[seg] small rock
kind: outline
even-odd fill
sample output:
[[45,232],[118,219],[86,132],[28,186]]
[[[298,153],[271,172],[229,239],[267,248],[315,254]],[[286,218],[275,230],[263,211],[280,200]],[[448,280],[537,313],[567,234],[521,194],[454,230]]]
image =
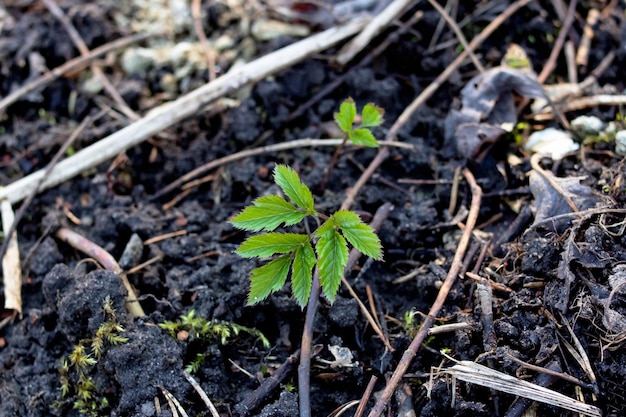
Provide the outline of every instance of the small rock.
[[340,327],[348,327],[354,325],[358,316],[358,303],[353,299],[345,299],[337,296],[337,300],[334,302],[329,311],[329,318],[332,323]]
[[267,41],[283,35],[298,37],[305,37],[310,34],[310,30],[307,26],[289,24],[274,20],[261,19],[256,21],[252,25],[251,32],[254,38],[260,41]]
[[163,91],[170,94],[174,95],[178,93],[178,84],[175,76],[170,73],[166,73],[161,77],[160,82],[160,86]]
[[154,65],[157,60],[157,54],[155,50],[144,48],[129,48],[123,53],[121,60],[121,65],[124,71],[129,75],[136,74],[144,74],[148,69]]
[[573,131],[582,136],[594,135],[598,135],[602,130],[604,126],[604,122],[595,116],[579,116],[571,122],[571,127]]
[[579,144],[575,143],[568,133],[554,128],[548,128],[543,130],[532,133],[524,146],[525,150],[531,151],[536,153],[549,154],[556,160],[560,159],[568,153],[579,149]]
[[223,51],[228,49],[232,49],[235,45],[235,41],[232,37],[225,34],[216,39],[213,45],[216,51]]
[[617,132],[615,136],[615,140],[616,146],[615,151],[618,155],[622,156],[626,156],[626,130],[622,130]]

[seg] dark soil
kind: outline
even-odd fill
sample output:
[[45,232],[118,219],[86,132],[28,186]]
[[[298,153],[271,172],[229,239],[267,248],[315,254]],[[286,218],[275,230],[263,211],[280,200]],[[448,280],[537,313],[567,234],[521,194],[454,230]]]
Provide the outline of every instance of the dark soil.
[[[277,192],[270,174],[277,162],[291,165],[314,191],[321,212],[335,211],[377,151],[364,149],[342,153],[324,190],[320,188],[333,148],[306,148],[248,158],[219,168],[214,179],[197,187],[170,208],[162,206],[182,190],[154,199],[156,192],[205,162],[248,148],[308,137],[328,137],[327,125],[345,97],[351,96],[359,106],[372,101],[385,109],[386,123],[374,133],[380,138],[412,100],[452,62],[461,48],[447,25],[433,48],[428,46],[441,17],[423,1],[401,19],[423,12],[422,18],[403,33],[389,27],[354,63],[340,69],[321,57],[312,58],[254,86],[237,107],[215,114],[199,114],[127,152],[128,162],[107,175],[108,164],[37,195],[17,230],[23,264],[23,315],[5,324],[0,331],[0,416],[76,415],[74,395],[61,396],[60,364],[82,340],[91,339],[107,319],[102,306],[109,297],[128,342],[107,346],[91,372],[99,396],[109,400],[99,414],[121,416],[171,416],[162,388],[170,392],[190,415],[211,415],[182,373],[197,354],[207,354],[193,375],[223,416],[241,414],[240,404],[299,347],[305,315],[286,287],[255,306],[246,306],[250,272],[257,264],[232,253],[246,235],[226,222],[257,196]],[[368,306],[368,287],[380,321],[395,351],[389,352],[371,329],[353,298],[342,287],[334,304],[321,300],[313,341],[322,348],[313,362],[311,388],[313,416],[326,416],[345,403],[360,399],[372,375],[379,377],[375,391],[382,390],[415,332],[401,325],[412,311],[418,323],[431,307],[457,248],[460,228],[448,213],[455,168],[469,165],[484,192],[477,233],[465,266],[501,285],[493,291],[493,334],[485,331],[474,280],[459,277],[437,319],[438,324],[467,323],[469,328],[431,337],[415,358],[405,379],[416,416],[505,416],[516,397],[469,384],[457,383],[454,408],[451,389],[444,378],[434,378],[429,398],[425,395],[431,367],[453,365],[437,352],[444,349],[455,359],[474,361],[529,381],[538,374],[521,366],[513,357],[544,368],[554,361],[561,371],[581,381],[582,388],[558,378],[550,388],[600,407],[605,415],[626,415],[626,353],[624,346],[626,297],[617,288],[626,254],[623,214],[596,213],[563,223],[534,225],[531,215],[503,243],[498,240],[521,213],[529,213],[535,199],[528,189],[529,156],[508,138],[499,142],[481,162],[464,159],[444,134],[444,120],[467,82],[477,71],[468,61],[413,115],[397,137],[417,150],[395,149],[360,192],[354,208],[367,217],[386,201],[396,206],[379,232],[385,252],[385,262],[361,263],[349,279],[358,295]],[[103,92],[95,94],[84,89],[89,69],[59,79],[9,106],[0,123],[0,179],[5,185],[45,167],[79,122],[114,104]],[[10,0],[0,10],[0,93],[3,97],[39,75],[32,61],[39,56],[49,70],[79,55],[61,24],[38,1]],[[551,52],[562,21],[550,5],[533,3],[514,15],[476,51],[485,67],[496,67],[510,42],[525,48],[535,68],[541,69]],[[596,142],[556,163],[544,158],[541,165],[558,177],[584,176],[583,184],[610,201],[610,208],[625,208],[624,167],[611,142]],[[68,226],[120,258],[133,234],[144,240],[183,229],[185,233],[143,246],[137,257],[122,265],[126,270],[158,256],[160,260],[128,275],[148,316],[133,319],[123,306],[126,292],[118,275],[100,270],[80,253],[53,237],[58,226]],[[597,24],[587,67],[579,68],[581,80],[609,53],[616,53],[613,63],[598,76],[598,85],[608,92],[624,92],[626,59],[623,3],[614,1],[615,8]],[[121,22],[133,11],[114,2],[59,1],[90,50],[131,33]],[[155,65],[140,75],[126,75],[113,57],[100,63],[126,102],[141,115],[170,96],[163,90],[163,76],[176,70],[171,63]],[[270,340],[270,350],[246,333],[221,340],[199,341],[181,334],[175,339],[157,325],[192,311],[197,317],[232,322],[259,330]],[[227,2],[203,2],[204,26],[211,40],[229,32],[241,48],[240,19]],[[298,416],[297,376],[293,371],[251,416]],[[460,3],[456,20],[471,19],[462,30],[470,40],[511,2]],[[81,135],[74,148],[83,148],[127,124],[111,110]],[[609,7],[603,2],[581,2],[570,35],[577,43],[590,7]],[[606,122],[624,117],[617,106],[605,106],[565,115],[570,120],[580,114],[596,115]],[[195,68],[178,84],[180,95],[206,82],[208,70]],[[355,367],[333,367],[329,346],[347,347],[353,353]],[[266,53],[297,40],[283,36],[258,45],[259,53]],[[537,416],[569,416],[575,413],[535,403]],[[461,182],[455,213],[470,206],[470,188]],[[398,36],[364,66],[357,63],[388,37]],[[560,58],[549,84],[567,80],[565,60]],[[592,369],[586,371],[572,354],[578,342]],[[480,259],[480,249],[490,241],[501,242]],[[416,277],[395,284],[395,279],[418,269]],[[193,28],[174,36],[195,41]],[[316,98],[326,85],[342,78],[335,88]],[[417,185],[399,180],[425,180]],[[217,60],[226,70],[231,62]]]

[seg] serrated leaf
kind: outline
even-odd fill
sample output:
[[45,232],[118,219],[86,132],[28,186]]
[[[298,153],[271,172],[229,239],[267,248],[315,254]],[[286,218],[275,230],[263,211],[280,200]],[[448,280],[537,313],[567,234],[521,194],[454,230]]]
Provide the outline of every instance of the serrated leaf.
[[297,173],[291,168],[284,165],[277,165],[274,170],[274,176],[276,184],[281,188],[286,195],[300,207],[305,210],[310,214],[314,214],[314,202],[312,194],[309,188],[301,182]]
[[272,231],[284,223],[287,227],[303,220],[306,214],[298,210],[295,206],[279,196],[273,195],[260,197],[253,201],[253,205],[247,207],[229,222],[237,228],[252,231]]
[[317,237],[321,237],[322,235],[335,229],[335,221],[333,217],[332,216],[326,220],[315,232],[315,236]]
[[364,254],[377,260],[382,259],[381,243],[378,237],[372,228],[364,223],[356,213],[345,210],[340,210],[333,215],[335,224],[340,228],[343,235],[351,245]]
[[363,107],[361,118],[362,116],[361,127],[373,127],[381,125],[383,121],[384,110],[380,107],[377,106],[372,103],[368,103]]
[[248,304],[251,305],[259,302],[266,298],[269,294],[282,288],[287,278],[292,259],[291,255],[284,255],[275,259],[260,267],[256,268],[251,271],[251,285],[248,297]]
[[248,258],[255,257],[268,257],[278,253],[289,253],[295,251],[305,243],[309,241],[309,236],[302,234],[272,232],[264,234],[252,236],[246,239],[235,252],[240,256]]
[[292,267],[292,291],[299,305],[303,308],[306,304],[310,295],[312,279],[312,270],[317,261],[314,250],[308,240],[304,245],[302,245],[296,250]]
[[368,147],[378,147],[378,143],[371,131],[367,128],[358,128],[353,131],[349,134],[349,138],[351,142],[357,145],[362,145]]
[[330,301],[334,301],[348,258],[348,249],[346,241],[337,230],[333,229],[321,235],[316,245],[316,249],[318,257],[318,265],[320,282],[323,292]]
[[334,113],[334,118],[336,122],[340,128],[343,132],[348,133],[352,131],[354,120],[356,116],[356,106],[354,102],[351,98],[347,98],[340,106],[340,110],[338,113]]

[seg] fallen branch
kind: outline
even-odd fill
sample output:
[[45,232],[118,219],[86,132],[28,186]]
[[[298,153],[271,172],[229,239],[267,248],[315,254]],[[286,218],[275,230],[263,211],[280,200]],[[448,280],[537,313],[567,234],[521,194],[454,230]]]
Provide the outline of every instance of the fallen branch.
[[[267,153],[283,151],[284,150],[320,146],[340,146],[344,139],[318,139],[306,138],[296,140],[258,147],[259,148],[249,149],[227,155],[221,158],[216,159],[200,166],[187,173],[160,190],[152,197],[155,199],[161,197],[171,192],[179,187],[186,188],[186,183],[216,168],[235,161],[249,157]],[[393,146],[413,150],[415,149],[413,145],[394,141],[381,142],[381,146]],[[347,147],[357,147],[348,143]]]
[[[202,111],[203,107],[232,92],[267,77],[331,46],[358,32],[366,24],[366,19],[356,19],[339,27],[335,27],[285,47],[239,67],[170,103],[159,106],[141,119],[73,155],[57,164],[48,177],[41,185],[42,190],[50,188],[77,175],[86,170],[110,159],[184,119]],[[9,185],[0,191],[0,200],[7,199],[13,203],[20,201],[29,194],[44,175],[44,171],[40,170]]]
[[235,406],[235,414],[244,417],[255,411],[266,398],[273,393],[295,368],[300,354],[300,350],[296,350],[293,354],[289,356],[285,362],[270,376],[264,379],[263,383],[250,395],[240,403]]

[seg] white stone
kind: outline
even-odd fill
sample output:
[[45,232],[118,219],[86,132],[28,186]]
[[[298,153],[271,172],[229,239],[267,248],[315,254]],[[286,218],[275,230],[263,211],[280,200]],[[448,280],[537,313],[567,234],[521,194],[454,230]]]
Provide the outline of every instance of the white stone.
[[531,134],[524,146],[526,150],[537,153],[548,154],[555,160],[560,159],[568,153],[579,149],[579,144],[573,141],[573,140],[569,134],[561,130],[554,128],[548,128],[541,131],[537,131]]

